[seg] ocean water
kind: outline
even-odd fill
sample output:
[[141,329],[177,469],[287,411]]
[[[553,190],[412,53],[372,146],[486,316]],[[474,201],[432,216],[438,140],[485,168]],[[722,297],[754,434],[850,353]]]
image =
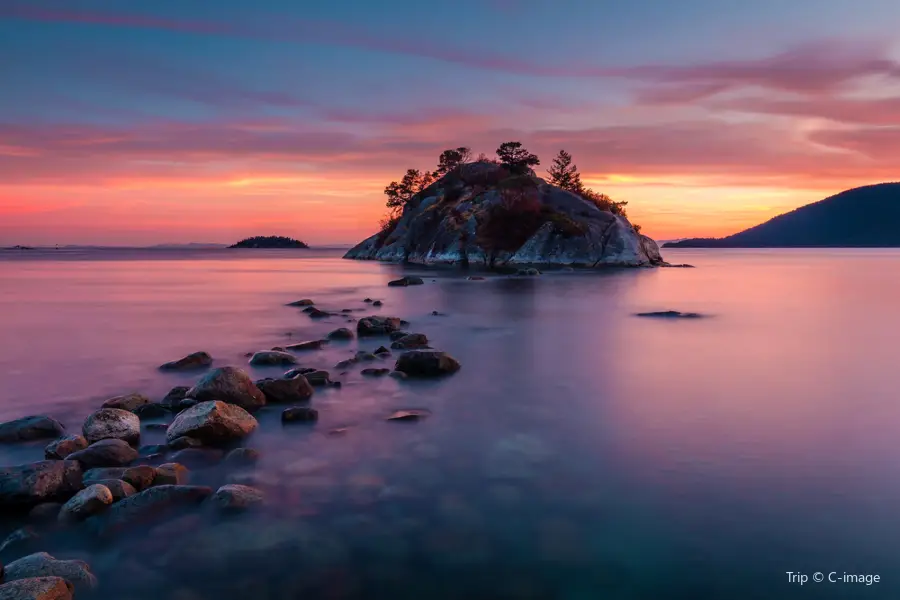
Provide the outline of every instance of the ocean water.
[[[263,511],[227,519],[199,510],[110,541],[98,541],[79,531],[48,537],[39,550],[88,561],[100,582],[98,597],[199,599],[354,598],[667,599],[900,598],[900,394],[897,341],[900,330],[900,283],[895,276],[900,250],[669,250],[667,260],[695,264],[697,269],[614,270],[600,273],[554,273],[532,278],[491,276],[471,282],[458,272],[409,270],[426,278],[423,287],[388,288],[401,267],[341,260],[339,251],[65,250],[0,252],[0,420],[49,413],[77,432],[84,418],[110,396],[137,391],[159,400],[172,386],[191,384],[198,374],[160,374],[156,365],[200,349],[212,353],[216,365],[243,365],[254,377],[279,376],[284,369],[249,368],[245,353],[318,337],[368,313],[402,317],[462,363],[462,371],[444,380],[420,382],[362,378],[357,367],[340,376],[333,366],[359,349],[373,350],[383,339],[333,343],[324,350],[299,354],[300,365],[329,369],[344,387],[318,390],[311,403],[321,414],[315,426],[281,426],[278,406],[259,413],[260,429],[245,443],[263,453],[252,477],[268,497]],[[354,309],[348,316],[314,321],[287,302],[310,297],[323,309]],[[2,465],[42,459],[42,444],[0,447]],[[633,313],[669,309],[700,312],[702,320],[639,319]],[[432,416],[415,423],[385,422],[386,414],[405,408],[428,409]],[[230,474],[215,468],[193,471],[195,482],[218,486]],[[844,573],[879,575],[879,584],[841,582]],[[161,443],[163,434],[147,431],[141,443]],[[385,301],[379,310],[361,302],[366,297]],[[787,572],[806,574],[807,583],[792,582]]]

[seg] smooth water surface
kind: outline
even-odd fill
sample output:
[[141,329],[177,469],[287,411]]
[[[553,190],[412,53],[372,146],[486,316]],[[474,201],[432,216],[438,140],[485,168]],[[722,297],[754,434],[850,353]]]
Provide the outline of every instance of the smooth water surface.
[[[57,416],[73,431],[105,398],[137,390],[159,400],[171,386],[190,384],[198,375],[159,374],[155,366],[196,350],[208,350],[220,365],[246,365],[245,353],[318,337],[368,313],[400,316],[462,362],[463,369],[451,378],[423,383],[361,377],[362,364],[341,375],[332,366],[360,349],[372,350],[386,339],[333,343],[322,351],[299,354],[301,365],[329,369],[344,387],[318,390],[311,403],[321,412],[317,425],[282,427],[277,406],[259,413],[260,430],[246,443],[264,453],[254,477],[269,499],[263,512],[220,522],[198,513],[109,544],[70,539],[52,554],[86,558],[100,579],[102,596],[124,598],[518,598],[603,599],[900,598],[900,460],[900,371],[897,360],[900,252],[892,250],[668,250],[666,259],[698,268],[548,274],[533,278],[494,276],[475,282],[454,271],[419,271],[425,286],[388,288],[399,267],[341,260],[339,251],[206,251],[0,252],[0,420],[41,413]],[[880,585],[789,583],[786,571],[880,574]],[[286,302],[308,297],[323,309],[354,309],[348,316],[315,321]],[[41,459],[42,445],[0,447],[4,465]],[[707,318],[684,320],[638,318],[633,313],[669,309],[703,313]],[[385,422],[384,416],[403,408],[427,408],[433,415],[417,423]],[[194,472],[197,482],[218,485],[229,475],[216,469]],[[284,369],[249,369],[254,377],[279,376]],[[142,443],[161,443],[164,434],[148,431]],[[361,302],[366,297],[385,301],[379,310]]]

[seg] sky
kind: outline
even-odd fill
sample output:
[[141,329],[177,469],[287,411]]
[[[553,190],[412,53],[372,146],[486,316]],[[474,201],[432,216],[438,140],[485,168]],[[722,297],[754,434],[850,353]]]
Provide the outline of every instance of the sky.
[[490,156],[503,141],[518,140],[541,157],[540,175],[560,148],[571,152],[586,184],[628,204],[628,215],[655,239],[727,235],[850,187],[900,179],[900,2],[893,0],[635,0],[458,0],[446,3],[405,0],[320,2],[263,0],[0,0],[0,245],[225,243],[253,235],[289,235],[316,245],[355,243],[372,234],[385,210],[383,188],[410,168],[433,169],[442,149],[464,145]]

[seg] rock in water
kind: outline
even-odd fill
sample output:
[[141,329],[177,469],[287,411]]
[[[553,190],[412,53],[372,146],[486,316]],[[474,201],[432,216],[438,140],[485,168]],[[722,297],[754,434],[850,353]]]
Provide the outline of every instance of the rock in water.
[[320,350],[327,344],[327,340],[311,340],[286,346],[286,350],[293,351],[303,351]]
[[386,420],[393,421],[417,421],[430,415],[428,411],[413,409],[408,410],[398,410],[388,416]]
[[232,467],[244,467],[254,465],[257,463],[261,455],[258,450],[251,448],[245,448],[241,447],[231,451],[223,458],[223,464]]
[[167,442],[180,437],[189,437],[210,445],[216,445],[225,444],[245,438],[257,428],[258,424],[255,418],[239,406],[218,401],[203,402],[180,413],[169,427],[166,434]]
[[175,361],[168,362],[160,365],[159,369],[165,371],[181,371],[202,369],[212,365],[213,359],[207,352],[200,351],[195,352]]
[[259,505],[264,501],[264,496],[262,492],[255,488],[249,486],[237,484],[228,484],[219,488],[211,498],[212,502],[216,504],[219,509],[225,511],[240,511],[249,509]]
[[67,502],[63,506],[59,513],[58,518],[61,523],[70,523],[84,520],[93,515],[100,513],[113,503],[114,497],[109,488],[101,484],[93,484],[79,492]]
[[96,468],[86,471],[83,476],[83,481],[86,486],[94,483],[98,483],[104,480],[121,480],[131,485],[138,491],[140,491],[154,484],[157,476],[157,470],[150,466],[144,465],[138,465],[140,466],[111,468]]
[[[41,536],[31,527],[26,526],[16,530],[9,535],[0,545],[0,556],[4,561],[12,557],[20,557],[38,550],[37,546],[41,540]],[[3,568],[1,562],[0,565],[0,580],[2,580]],[[41,523],[43,524],[49,522],[49,519]],[[56,519],[55,513],[52,520]]]
[[138,458],[139,452],[124,441],[119,439],[105,439],[92,444],[83,450],[73,453],[66,458],[70,460],[77,460],[85,470],[94,468],[109,467],[121,467],[129,464]]
[[137,493],[137,490],[130,484],[124,481],[117,479],[107,479],[97,481],[96,484],[104,486],[109,490],[112,495],[113,503],[133,495]]
[[357,324],[357,333],[360,337],[369,336],[388,335],[400,329],[402,324],[401,319],[394,317],[369,316],[359,320]]
[[302,300],[295,301],[288,304],[288,306],[292,306],[305,307],[314,305],[314,301],[310,299],[300,299]]
[[612,266],[647,266],[663,264],[656,241],[639,234],[628,220],[587,199],[549,184],[538,177],[512,174],[503,166],[481,161],[462,165],[423,190],[405,204],[400,218],[392,229],[372,236],[346,253],[345,258],[375,260],[426,265],[467,265],[473,267],[535,267],[544,265],[597,267]]
[[79,435],[71,435],[56,440],[45,447],[45,457],[49,460],[59,460],[65,458],[74,452],[87,448],[89,444],[83,436]]
[[361,375],[366,376],[375,377],[379,377],[387,375],[392,371],[386,368],[368,368],[361,371]]
[[169,411],[161,404],[153,403],[149,403],[138,407],[134,412],[140,420],[160,418],[167,416]]
[[320,319],[330,317],[330,313],[318,309],[313,307],[312,310],[307,311],[308,316],[313,319]]
[[668,311],[661,311],[638,313],[635,315],[639,317],[664,318],[681,319],[701,318],[702,314],[690,312],[686,313],[669,309]]
[[286,352],[280,351],[261,351],[253,354],[249,362],[252,366],[280,366],[296,364],[298,360],[294,356]]
[[265,396],[253,383],[250,377],[243,370],[233,367],[222,367],[213,370],[207,374],[188,392],[187,397],[195,399],[199,402],[216,400],[236,405],[251,412],[265,405]]
[[83,487],[82,480],[82,467],[77,461],[67,460],[53,460],[11,467],[0,468],[0,507],[27,509],[46,502],[65,502]]
[[129,528],[146,526],[149,522],[169,516],[180,509],[195,506],[210,496],[214,490],[209,487],[181,485],[161,485],[149,488],[112,505],[102,514],[89,518],[86,522],[101,536],[110,535]]
[[283,411],[281,419],[283,423],[294,422],[315,422],[318,418],[318,411],[314,409],[306,407],[291,407]]
[[141,406],[149,403],[151,401],[146,396],[136,393],[115,397],[108,400],[102,404],[101,408],[111,408],[124,410],[133,412]]
[[5,571],[5,580],[10,581],[41,577],[59,577],[79,588],[94,589],[97,585],[97,581],[86,562],[78,560],[58,560],[46,552],[39,552],[19,559],[7,565]]
[[428,343],[427,337],[424,334],[414,333],[405,336],[392,342],[391,348],[396,349],[402,349],[406,350],[417,349],[427,347]]
[[83,426],[82,433],[90,444],[105,439],[120,439],[134,445],[138,445],[140,438],[140,420],[136,415],[128,411],[114,408],[104,408],[94,413],[87,418]]
[[420,277],[412,276],[407,276],[400,279],[391,281],[388,284],[388,286],[395,287],[405,287],[413,285],[423,285],[424,281]]
[[0,424],[0,443],[11,443],[45,439],[52,439],[65,435],[65,429],[62,424],[48,416],[29,416]]
[[181,401],[185,399],[187,394],[191,388],[184,386],[176,386],[169,391],[163,399],[160,404],[169,409],[174,411],[178,406]]
[[257,387],[264,393],[267,403],[292,403],[308,401],[312,396],[314,392],[313,387],[303,374],[297,374],[290,378],[278,379],[269,379],[261,380],[256,382]]
[[154,485],[185,485],[189,482],[190,476],[190,472],[185,466],[178,463],[166,463],[156,468],[156,477],[154,481]]
[[447,353],[435,350],[411,350],[402,354],[396,362],[395,369],[406,374],[411,377],[437,377],[457,372],[461,367],[460,363]]
[[0,600],[73,600],[73,586],[60,577],[35,577],[7,582],[0,586]]
[[352,340],[354,336],[353,332],[347,328],[339,328],[334,330],[327,334],[327,339],[332,340]]

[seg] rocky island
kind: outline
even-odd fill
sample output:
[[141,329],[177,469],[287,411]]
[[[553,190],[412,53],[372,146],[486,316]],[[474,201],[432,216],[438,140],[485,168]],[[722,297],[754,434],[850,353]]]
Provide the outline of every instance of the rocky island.
[[599,268],[613,266],[640,267],[664,265],[655,241],[639,233],[639,228],[630,223],[623,208],[624,204],[584,187],[569,154],[561,150],[550,170],[550,182],[537,176],[531,168],[540,161],[517,142],[506,142],[497,151],[499,160],[483,157],[469,162],[469,148],[444,151],[435,172],[422,174],[411,169],[400,183],[394,182],[384,190],[393,213],[384,220],[380,231],[348,251],[344,258],[430,265],[454,265],[486,268],[559,267]]
[[296,248],[305,249],[310,247],[306,243],[292,238],[281,236],[257,236],[244,239],[228,247],[231,248],[252,248],[256,249],[269,248]]

